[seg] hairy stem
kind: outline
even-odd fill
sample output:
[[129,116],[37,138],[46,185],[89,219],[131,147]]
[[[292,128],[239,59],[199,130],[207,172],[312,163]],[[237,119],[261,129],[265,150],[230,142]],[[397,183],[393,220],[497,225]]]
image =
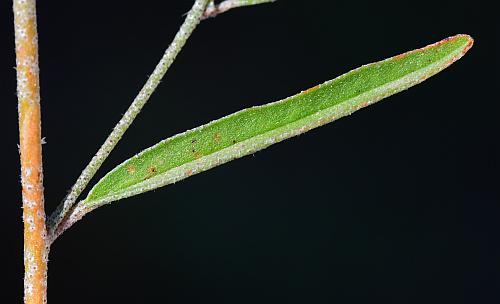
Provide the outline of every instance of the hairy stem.
[[258,4],[269,3],[277,0],[226,0],[218,4],[216,6],[212,0],[203,15],[203,19],[214,17],[231,9],[246,6],[256,5]]
[[48,248],[46,234],[43,186],[40,98],[39,85],[38,50],[36,18],[36,0],[13,0],[15,34],[18,106],[19,116],[20,152],[22,188],[24,231],[24,263],[25,267],[24,290],[24,301],[28,304],[41,304],[46,302]]
[[153,72],[130,106],[101,147],[83,171],[72,188],[70,192],[49,219],[49,239],[51,243],[54,239],[54,233],[57,227],[74,204],[84,189],[127,130],[148,100],[173,62],[200,21],[210,0],[196,0],[193,6],[187,15],[184,22],[175,36],[172,42],[155,68]]

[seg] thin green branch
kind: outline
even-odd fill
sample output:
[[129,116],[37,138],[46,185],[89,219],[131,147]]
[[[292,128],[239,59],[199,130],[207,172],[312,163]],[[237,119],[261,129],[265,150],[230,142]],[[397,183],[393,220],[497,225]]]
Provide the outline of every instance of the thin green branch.
[[202,18],[208,4],[211,0],[196,0],[193,6],[186,16],[185,20],[168,48],[143,87],[126,112],[115,127],[104,143],[81,174],[65,199],[57,208],[51,216],[48,223],[49,231],[49,242],[54,241],[54,232],[65,216],[75,203],[79,196],[85,188],[131,124],[139,113],[159,84],[161,80]]
[[229,10],[240,7],[247,6],[256,5],[266,3],[271,3],[277,0],[226,0],[216,5],[212,0],[203,15],[203,19],[214,17]]

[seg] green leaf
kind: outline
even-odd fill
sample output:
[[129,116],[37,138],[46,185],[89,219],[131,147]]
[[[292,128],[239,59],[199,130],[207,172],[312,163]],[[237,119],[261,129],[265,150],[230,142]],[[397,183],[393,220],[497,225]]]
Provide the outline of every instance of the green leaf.
[[473,44],[472,37],[465,35],[457,35],[428,46],[358,68],[332,80],[280,101],[246,109],[167,139],[147,149],[119,165],[100,180],[82,203],[92,209],[100,205],[155,189],[181,180],[198,173],[263,149],[282,140],[292,137],[340,118],[419,83],[442,70],[463,56]]

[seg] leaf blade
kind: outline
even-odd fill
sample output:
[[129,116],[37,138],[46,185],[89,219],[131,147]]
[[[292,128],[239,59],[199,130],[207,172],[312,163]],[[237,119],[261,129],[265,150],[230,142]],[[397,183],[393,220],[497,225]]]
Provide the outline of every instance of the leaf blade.
[[473,44],[472,38],[466,35],[456,35],[431,45],[358,68],[329,81],[293,96],[270,104],[245,109],[199,127],[171,137],[145,150],[121,164],[104,176],[93,188],[83,203],[93,208],[117,200],[155,189],[175,182],[232,160],[258,151],[283,140],[328,123],[421,82],[442,70],[463,56]]

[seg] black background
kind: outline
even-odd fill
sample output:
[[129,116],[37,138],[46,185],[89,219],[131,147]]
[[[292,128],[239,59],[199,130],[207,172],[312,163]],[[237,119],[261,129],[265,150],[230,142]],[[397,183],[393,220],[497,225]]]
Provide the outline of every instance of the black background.
[[[498,303],[500,296],[499,224],[500,216],[499,180],[498,91],[499,22],[492,9],[479,1],[418,1],[414,2],[304,1],[281,0],[271,5],[238,9],[200,24],[153,97],[99,173],[98,178],[126,158],[164,138],[249,106],[277,100],[332,78],[358,66],[425,45],[460,32],[474,36],[476,44],[462,60],[425,83],[329,125],[166,188],[99,209],[74,226],[53,245],[49,264],[49,303]],[[193,1],[141,1],[42,1],[38,3],[43,123],[46,207],[52,211],[131,102],[173,36]],[[22,226],[17,144],[17,119],[11,1],[0,1],[0,14],[1,178],[1,252],[1,303],[20,303],[22,298]]]

